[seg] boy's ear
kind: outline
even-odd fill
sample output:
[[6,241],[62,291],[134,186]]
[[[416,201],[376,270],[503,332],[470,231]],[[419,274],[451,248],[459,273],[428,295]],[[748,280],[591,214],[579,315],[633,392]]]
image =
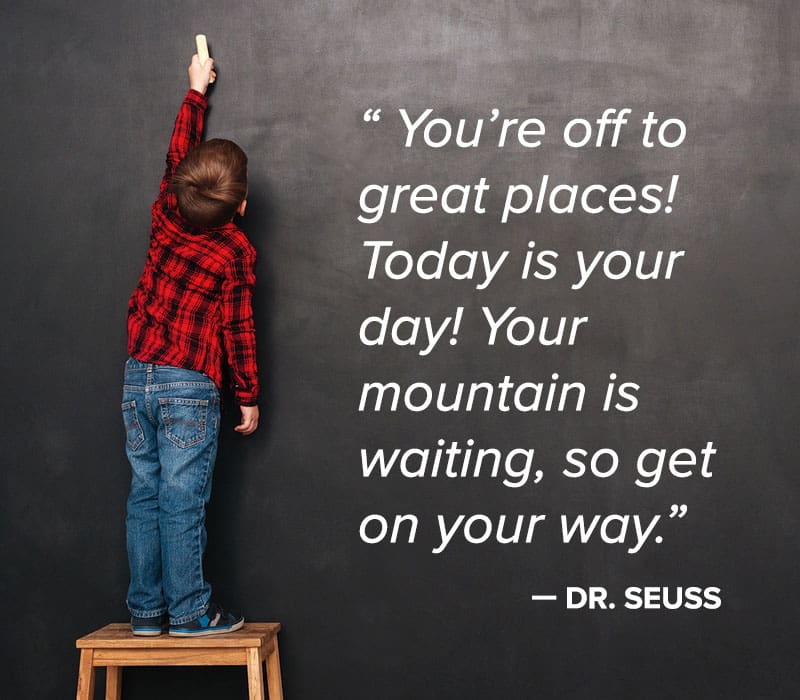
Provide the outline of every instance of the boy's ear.
[[239,215],[240,216],[244,216],[245,214],[246,207],[247,203],[247,199],[245,198],[240,204],[236,211]]

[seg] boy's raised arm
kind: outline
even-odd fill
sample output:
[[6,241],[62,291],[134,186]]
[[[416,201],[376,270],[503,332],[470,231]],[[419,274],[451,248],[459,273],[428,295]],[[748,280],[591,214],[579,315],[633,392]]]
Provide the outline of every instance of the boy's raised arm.
[[201,142],[204,122],[204,117],[208,102],[205,94],[210,80],[216,77],[213,67],[213,59],[209,59],[202,65],[195,53],[189,68],[189,90],[186,95],[177,116],[171,139],[166,161],[166,170],[159,189],[159,194],[163,195],[169,184],[176,167],[189,151]]

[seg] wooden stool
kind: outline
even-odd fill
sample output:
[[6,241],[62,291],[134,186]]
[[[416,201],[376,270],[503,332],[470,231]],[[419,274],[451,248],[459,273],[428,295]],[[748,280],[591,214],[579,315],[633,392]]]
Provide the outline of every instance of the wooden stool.
[[195,638],[187,637],[172,637],[166,634],[154,637],[134,636],[128,623],[112,623],[77,640],[76,645],[81,651],[77,695],[77,700],[94,700],[95,667],[107,666],[106,700],[120,700],[122,666],[185,666],[242,665],[247,667],[250,700],[264,700],[263,665],[266,661],[268,700],[283,700],[277,633],[281,627],[279,623],[246,623],[242,629],[234,632]]

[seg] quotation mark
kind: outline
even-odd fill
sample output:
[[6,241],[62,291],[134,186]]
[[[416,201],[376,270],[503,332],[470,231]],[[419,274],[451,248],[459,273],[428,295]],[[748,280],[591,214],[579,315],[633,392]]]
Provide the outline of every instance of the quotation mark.
[[683,518],[688,511],[688,507],[685,505],[680,505],[672,504],[669,517],[672,518],[678,517],[679,518]]
[[[688,507],[684,504],[679,505],[675,504],[672,504],[670,510],[669,518],[682,518],[686,515],[688,511]],[[659,535],[654,538],[654,540],[657,544],[661,544],[663,541],[663,537]]]
[[380,116],[381,108],[375,109],[370,108],[365,111],[363,115],[363,120],[366,122],[373,121],[371,122],[376,122],[380,121]]

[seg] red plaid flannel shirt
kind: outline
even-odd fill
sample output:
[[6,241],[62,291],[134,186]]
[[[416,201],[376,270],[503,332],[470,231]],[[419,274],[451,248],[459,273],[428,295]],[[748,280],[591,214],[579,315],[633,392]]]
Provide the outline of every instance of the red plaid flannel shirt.
[[175,195],[168,188],[174,170],[185,155],[201,141],[207,98],[196,91],[189,90],[178,113],[167,156],[167,166],[158,197],[152,207],[152,224],[149,250],[141,278],[128,303],[128,354],[141,361],[177,366],[204,372],[222,389],[222,362],[224,356],[230,368],[234,394],[239,405],[256,405],[259,391],[257,371],[255,333],[252,310],[252,294],[255,281],[254,269],[256,252],[243,233],[234,223],[204,228],[194,226],[180,216]]

